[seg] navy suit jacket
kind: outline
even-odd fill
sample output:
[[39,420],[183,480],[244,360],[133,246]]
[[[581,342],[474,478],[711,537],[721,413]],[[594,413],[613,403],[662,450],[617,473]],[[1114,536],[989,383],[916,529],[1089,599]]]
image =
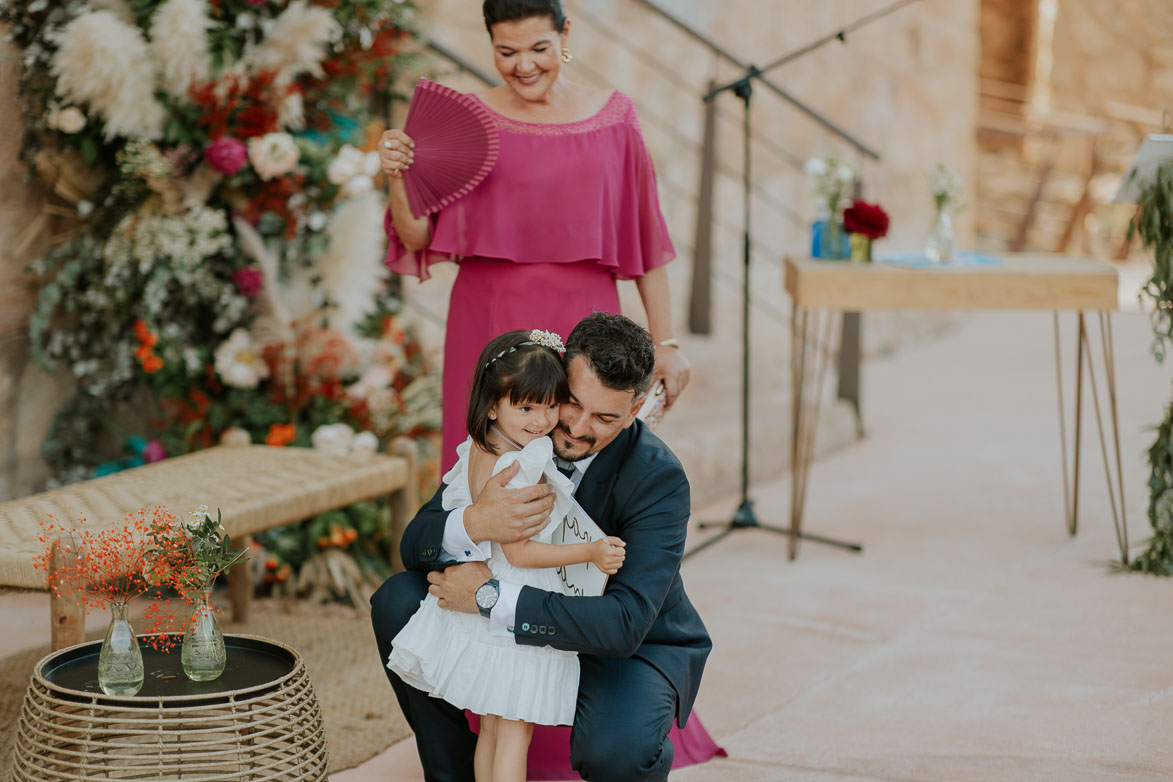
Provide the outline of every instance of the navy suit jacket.
[[[605,532],[625,540],[627,558],[617,574],[610,577],[604,595],[597,597],[572,597],[523,586],[516,610],[515,639],[518,644],[541,645],[596,656],[643,659],[662,673],[677,692],[677,722],[683,727],[692,707],[711,645],[707,630],[683,589],[680,568],[690,510],[689,482],[677,458],[659,438],[637,420],[599,453],[583,477],[574,498]],[[448,514],[440,505],[444,486],[420,510],[402,535],[401,552],[406,568],[420,570],[438,569],[452,563],[441,561],[443,533]]]

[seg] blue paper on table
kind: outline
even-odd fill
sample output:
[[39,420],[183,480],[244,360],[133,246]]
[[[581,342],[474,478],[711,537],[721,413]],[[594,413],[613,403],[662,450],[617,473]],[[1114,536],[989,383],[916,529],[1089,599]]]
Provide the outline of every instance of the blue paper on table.
[[879,263],[887,263],[904,266],[911,268],[956,268],[1001,266],[1002,262],[999,258],[967,251],[956,251],[949,260],[942,262],[932,261],[922,252],[878,252],[873,254],[873,261]]

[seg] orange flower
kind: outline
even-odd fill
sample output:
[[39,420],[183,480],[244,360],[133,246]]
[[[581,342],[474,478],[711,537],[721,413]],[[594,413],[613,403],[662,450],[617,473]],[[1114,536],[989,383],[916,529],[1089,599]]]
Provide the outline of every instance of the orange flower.
[[157,356],[152,354],[143,359],[142,364],[143,368],[148,374],[152,374],[160,370],[164,364],[163,360]]
[[296,428],[294,424],[273,424],[270,428],[265,441],[267,445],[281,447],[286,445],[293,441],[295,436]]

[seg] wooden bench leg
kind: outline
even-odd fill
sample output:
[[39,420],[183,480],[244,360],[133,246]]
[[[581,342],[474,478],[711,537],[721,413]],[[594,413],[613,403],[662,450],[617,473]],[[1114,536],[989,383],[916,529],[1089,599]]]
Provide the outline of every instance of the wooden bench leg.
[[[84,609],[77,593],[59,595],[50,590],[51,645],[54,651],[81,643],[84,639]],[[66,566],[65,555],[62,551],[59,543],[54,543],[51,555],[49,579],[51,584],[57,581],[56,575]]]
[[404,530],[419,508],[418,450],[414,441],[406,437],[397,437],[390,443],[390,454],[406,459],[408,467],[405,485],[392,492],[390,496],[391,522],[391,565],[394,573],[402,572],[404,568],[400,552],[400,545]]
[[[247,622],[253,591],[253,585],[252,574],[254,569],[251,561],[234,566],[229,572],[228,577],[230,600],[232,609],[233,621],[238,622]],[[251,552],[252,536],[244,536],[243,538],[233,540],[234,547],[241,546]]]

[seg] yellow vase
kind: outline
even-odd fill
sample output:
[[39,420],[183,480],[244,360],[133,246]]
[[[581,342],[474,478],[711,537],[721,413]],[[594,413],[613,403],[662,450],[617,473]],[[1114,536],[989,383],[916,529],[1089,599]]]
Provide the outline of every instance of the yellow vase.
[[872,240],[860,233],[851,233],[850,238],[851,254],[850,258],[851,262],[860,263],[867,263],[872,261]]

